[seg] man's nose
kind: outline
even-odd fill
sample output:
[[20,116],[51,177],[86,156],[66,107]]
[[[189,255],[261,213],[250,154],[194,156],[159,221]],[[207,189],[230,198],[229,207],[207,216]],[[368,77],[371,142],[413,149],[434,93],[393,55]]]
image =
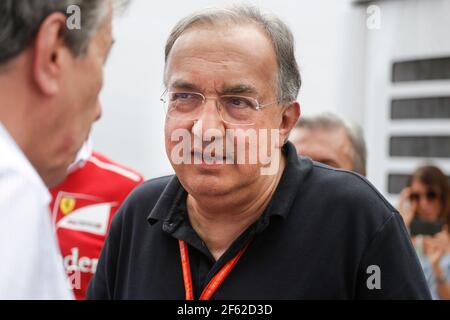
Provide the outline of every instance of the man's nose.
[[205,132],[209,129],[213,129],[220,130],[224,135],[225,129],[223,124],[223,120],[221,115],[217,104],[217,100],[213,99],[207,99],[203,106],[202,111],[193,128],[193,133],[199,137],[203,137]]

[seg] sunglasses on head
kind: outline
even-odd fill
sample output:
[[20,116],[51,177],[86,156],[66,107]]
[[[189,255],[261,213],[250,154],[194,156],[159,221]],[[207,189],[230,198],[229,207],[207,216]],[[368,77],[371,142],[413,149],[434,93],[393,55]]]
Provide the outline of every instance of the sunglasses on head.
[[438,198],[438,193],[432,190],[430,190],[425,193],[426,194],[416,193],[411,193],[409,197],[411,201],[421,201],[419,200],[423,197],[426,197],[428,201],[429,200],[434,200]]

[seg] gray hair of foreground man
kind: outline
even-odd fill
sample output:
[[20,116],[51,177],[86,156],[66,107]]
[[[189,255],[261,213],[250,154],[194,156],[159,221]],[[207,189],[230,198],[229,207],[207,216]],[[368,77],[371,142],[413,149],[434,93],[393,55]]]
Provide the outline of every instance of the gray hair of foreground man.
[[83,56],[86,52],[90,40],[108,13],[110,2],[115,8],[124,7],[128,4],[129,0],[0,0],[0,66],[5,64],[18,55],[31,44],[45,18],[56,11],[68,16],[67,10],[71,5],[75,5],[80,8],[81,16],[81,29],[76,29],[72,30],[66,29],[66,33],[63,35],[65,43],[71,50],[75,56]]
[[302,117],[295,127],[299,128],[303,128],[311,130],[316,129],[331,130],[340,129],[340,128],[344,129],[352,145],[352,153],[353,171],[365,176],[366,172],[367,151],[362,129],[360,126],[355,123],[351,123],[343,120],[337,116],[331,113],[322,114],[310,117]]
[[[225,23],[244,24],[253,24],[261,28],[266,34],[272,43],[275,51],[278,65],[277,89],[278,103],[288,103],[296,100],[301,86],[301,79],[294,51],[294,39],[292,33],[284,22],[278,18],[270,14],[262,13],[257,7],[245,5],[234,5],[223,8],[211,8],[193,13],[180,21],[173,29],[167,41],[165,51],[165,60],[167,61],[173,46],[176,41],[184,32],[193,27],[201,25],[216,25]],[[214,41],[212,38],[212,46]]]

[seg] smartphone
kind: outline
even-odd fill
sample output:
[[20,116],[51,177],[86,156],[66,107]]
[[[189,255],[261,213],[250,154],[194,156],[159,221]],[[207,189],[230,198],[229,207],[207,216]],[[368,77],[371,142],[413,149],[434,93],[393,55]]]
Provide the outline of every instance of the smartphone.
[[441,231],[442,231],[442,223],[436,222],[425,222],[421,220],[417,219],[413,219],[410,226],[410,231],[412,236],[421,235],[433,236]]

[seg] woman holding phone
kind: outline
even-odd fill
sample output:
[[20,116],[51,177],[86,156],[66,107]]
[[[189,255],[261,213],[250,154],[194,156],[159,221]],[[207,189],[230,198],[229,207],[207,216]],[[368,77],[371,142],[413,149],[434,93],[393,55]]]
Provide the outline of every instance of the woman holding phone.
[[448,179],[440,169],[434,166],[424,166],[419,168],[411,175],[407,187],[402,191],[398,208],[411,235],[424,271],[431,292],[434,299],[450,300],[450,239],[449,235],[450,207],[450,191]]

